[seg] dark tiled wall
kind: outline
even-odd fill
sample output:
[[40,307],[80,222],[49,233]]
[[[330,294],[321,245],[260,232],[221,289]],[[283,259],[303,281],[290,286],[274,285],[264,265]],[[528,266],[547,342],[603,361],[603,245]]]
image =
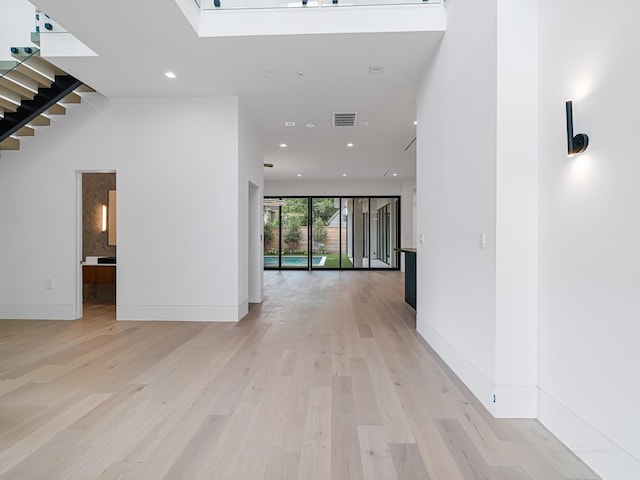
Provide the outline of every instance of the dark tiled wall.
[[101,205],[108,205],[108,191],[116,189],[116,173],[83,173],[83,260],[88,256],[116,256],[116,246],[107,246],[107,232],[101,232]]

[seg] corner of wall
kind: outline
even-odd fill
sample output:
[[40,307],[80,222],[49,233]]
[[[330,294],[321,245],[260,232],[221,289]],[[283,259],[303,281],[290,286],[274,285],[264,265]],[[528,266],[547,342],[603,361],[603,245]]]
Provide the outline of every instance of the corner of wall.
[[640,461],[627,452],[620,446],[611,441],[603,434],[594,428],[586,421],[545,392],[539,388],[538,393],[539,413],[538,417],[542,424],[561,440],[568,448],[604,478],[609,479],[631,480],[640,478]]
[[425,320],[418,312],[416,320],[416,329],[418,333],[459,378],[484,407],[494,416],[495,406],[493,402],[494,388],[493,382],[489,379],[471,362],[457,349],[425,321]]

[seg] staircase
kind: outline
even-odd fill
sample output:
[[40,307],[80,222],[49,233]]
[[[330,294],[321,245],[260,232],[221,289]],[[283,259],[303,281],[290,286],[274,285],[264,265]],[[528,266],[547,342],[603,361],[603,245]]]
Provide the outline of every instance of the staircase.
[[20,137],[35,135],[35,127],[47,126],[51,124],[50,116],[66,114],[66,104],[81,103],[81,98],[77,92],[93,92],[94,90],[40,57],[38,48],[10,48],[14,61],[0,62],[0,150],[20,150]]

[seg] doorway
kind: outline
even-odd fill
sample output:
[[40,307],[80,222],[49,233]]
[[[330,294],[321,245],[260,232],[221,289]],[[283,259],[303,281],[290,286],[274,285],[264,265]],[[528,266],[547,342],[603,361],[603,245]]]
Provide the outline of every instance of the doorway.
[[84,171],[77,172],[76,201],[76,257],[77,261],[76,282],[76,296],[75,317],[82,319],[84,308],[100,309],[115,319],[117,246],[116,233],[116,171]]

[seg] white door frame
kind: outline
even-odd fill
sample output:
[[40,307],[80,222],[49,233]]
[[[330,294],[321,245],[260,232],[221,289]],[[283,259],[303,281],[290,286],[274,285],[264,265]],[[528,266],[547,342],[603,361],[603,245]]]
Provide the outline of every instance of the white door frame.
[[262,237],[263,233],[262,226],[262,192],[260,187],[249,181],[248,218],[248,283],[248,295],[250,303],[261,303],[263,299],[263,276]]

